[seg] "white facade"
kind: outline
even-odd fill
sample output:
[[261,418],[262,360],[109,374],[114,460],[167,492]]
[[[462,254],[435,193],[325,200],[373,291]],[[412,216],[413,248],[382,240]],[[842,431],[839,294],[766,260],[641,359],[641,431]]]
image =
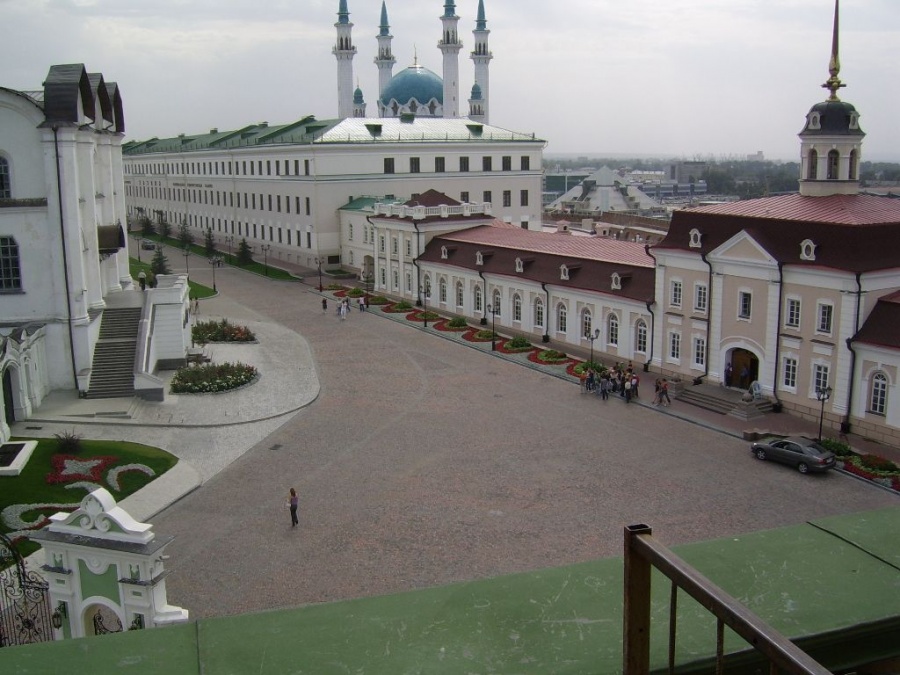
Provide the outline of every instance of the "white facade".
[[[360,196],[372,195],[406,201],[433,188],[463,202],[490,202],[494,216],[528,228],[539,228],[543,141],[532,136],[462,120],[418,119],[407,122],[391,119],[349,119],[324,123],[308,117],[302,123],[280,127],[257,126],[234,132],[213,132],[196,136],[128,144],[125,149],[125,179],[129,218],[135,218],[140,209],[155,220],[160,214],[176,228],[185,221],[199,241],[210,228],[220,251],[234,250],[243,237],[252,246],[271,244],[269,258],[314,268],[316,258],[327,260],[327,266],[351,265],[341,234],[339,209]],[[243,136],[240,143],[227,140]]]

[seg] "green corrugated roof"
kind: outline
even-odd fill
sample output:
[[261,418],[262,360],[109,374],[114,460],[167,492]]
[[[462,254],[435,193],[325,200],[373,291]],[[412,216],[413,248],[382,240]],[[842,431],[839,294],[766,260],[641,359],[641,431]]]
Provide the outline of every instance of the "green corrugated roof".
[[340,208],[339,210],[350,211],[356,211],[371,210],[371,207],[377,202],[385,202],[385,197],[375,197],[365,196],[363,197],[359,197],[352,200]]

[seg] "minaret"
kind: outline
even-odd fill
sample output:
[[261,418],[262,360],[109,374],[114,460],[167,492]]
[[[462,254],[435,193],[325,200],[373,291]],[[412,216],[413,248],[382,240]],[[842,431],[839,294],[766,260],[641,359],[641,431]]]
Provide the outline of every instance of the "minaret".
[[361,88],[360,88],[358,84],[354,92],[353,101],[353,118],[366,118],[366,106]]
[[349,21],[349,12],[347,6],[347,0],[340,0],[338,16],[338,21],[335,25],[337,36],[337,41],[332,51],[337,60],[338,110],[338,118],[343,119],[353,116],[353,72],[352,61],[356,53],[356,49],[353,45],[351,36],[353,24]]
[[391,42],[393,37],[390,33],[390,29],[385,2],[383,0],[381,11],[380,31],[377,37],[378,47],[378,53],[374,61],[378,69],[379,75],[379,101],[392,76],[392,69],[396,61],[392,53],[391,46]]
[[469,100],[469,112],[468,117],[473,121],[484,123],[486,124],[485,105],[479,85],[476,83],[472,85],[471,96]]
[[837,93],[844,85],[839,78],[840,67],[839,54],[839,0],[835,0],[832,46],[829,68],[830,78],[821,86],[831,92],[826,100],[813,106],[807,115],[805,125],[799,136],[801,140],[801,163],[800,194],[806,196],[826,196],[838,194],[857,194],[859,190],[859,171],[862,139],[865,135],[859,125],[859,114],[853,105],[840,100]]
[[486,27],[486,23],[483,0],[479,0],[476,28],[473,32],[474,40],[474,51],[471,52],[470,57],[474,63],[474,82],[480,88],[481,100],[482,120],[485,124],[489,123],[489,63],[493,57],[488,45],[488,37],[490,32]]
[[459,18],[455,13],[455,2],[451,0],[445,0],[444,7],[444,13],[441,18],[443,31],[442,38],[439,42],[438,46],[443,55],[443,117],[448,118],[454,118],[459,117],[459,70],[458,55],[463,45],[458,38],[457,29]]

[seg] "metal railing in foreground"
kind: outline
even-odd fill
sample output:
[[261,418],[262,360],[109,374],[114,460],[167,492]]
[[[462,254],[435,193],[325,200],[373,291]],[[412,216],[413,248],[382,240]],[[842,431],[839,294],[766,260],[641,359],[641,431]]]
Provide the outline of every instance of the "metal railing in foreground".
[[650,667],[651,574],[653,566],[671,580],[669,618],[668,673],[675,673],[675,660],[677,592],[679,587],[717,618],[715,670],[717,675],[724,673],[724,630],[726,626],[740,636],[769,661],[769,672],[773,675],[782,672],[792,675],[830,675],[830,671],[815,661],[803,651],[666,547],[654,539],[649,525],[626,526],[624,548],[624,675],[648,675]]

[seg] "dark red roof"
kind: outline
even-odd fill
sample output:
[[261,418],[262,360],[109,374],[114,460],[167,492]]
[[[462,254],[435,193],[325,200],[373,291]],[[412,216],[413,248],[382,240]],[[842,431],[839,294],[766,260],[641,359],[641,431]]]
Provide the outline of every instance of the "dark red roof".
[[[419,261],[437,264],[444,264],[487,274],[517,277],[533,282],[552,284],[554,286],[598,292],[625,299],[646,302],[653,300],[655,284],[653,261],[640,244],[599,238],[536,232],[506,227],[483,226],[433,237]],[[621,278],[621,289],[612,290],[612,273],[618,273]],[[569,267],[569,280],[561,279],[561,265]],[[523,260],[524,268],[522,273],[516,273],[516,258]],[[483,253],[483,265],[475,264],[478,251]],[[448,259],[441,259],[442,247],[448,247]]]
[[900,291],[896,291],[880,298],[857,334],[852,338],[852,342],[858,342],[882,346],[891,348],[900,349]]
[[[871,195],[842,195],[815,197],[794,194],[715,205],[674,212],[667,237],[655,248],[684,250],[707,254],[741,231],[746,231],[778,261],[786,264],[818,266],[854,272],[863,272],[900,267],[900,256],[897,252],[900,241],[900,201]],[[810,239],[816,246],[814,261],[800,260],[801,242]],[[690,248],[690,232],[696,228],[701,234],[701,248]]]
[[410,207],[419,206],[431,207],[445,205],[456,206],[462,203],[443,193],[433,189],[429,189],[417,197],[406,202],[405,205]]

